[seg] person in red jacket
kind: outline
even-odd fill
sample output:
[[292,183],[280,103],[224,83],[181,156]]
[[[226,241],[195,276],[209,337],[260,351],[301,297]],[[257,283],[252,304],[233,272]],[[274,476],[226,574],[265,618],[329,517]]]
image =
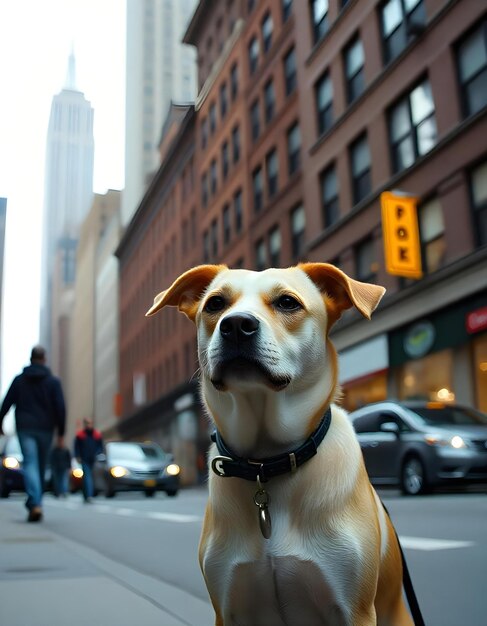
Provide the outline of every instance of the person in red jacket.
[[76,433],[74,444],[74,455],[82,467],[83,473],[83,481],[82,485],[83,495],[85,502],[91,502],[94,492],[93,475],[93,468],[97,455],[103,453],[103,442],[101,433],[94,428],[93,420],[86,417],[83,421],[84,428]]

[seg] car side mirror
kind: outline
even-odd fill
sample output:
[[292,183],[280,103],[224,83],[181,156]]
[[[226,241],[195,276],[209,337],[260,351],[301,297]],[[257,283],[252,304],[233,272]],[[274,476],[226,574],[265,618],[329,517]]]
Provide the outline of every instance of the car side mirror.
[[96,456],[96,461],[100,463],[105,463],[107,459],[106,460],[106,455],[103,453],[101,453]]
[[399,427],[397,423],[393,422],[383,422],[385,423],[381,424],[380,429],[383,432],[392,433],[399,437],[400,433]]

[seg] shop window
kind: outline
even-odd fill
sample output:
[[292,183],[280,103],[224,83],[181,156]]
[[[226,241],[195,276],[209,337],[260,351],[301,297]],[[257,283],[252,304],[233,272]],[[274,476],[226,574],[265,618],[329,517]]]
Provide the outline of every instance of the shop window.
[[288,162],[288,171],[290,176],[300,168],[301,134],[299,124],[296,122],[289,130],[287,134]]
[[353,191],[353,198],[354,204],[358,203],[370,193],[371,189],[371,162],[368,144],[367,137],[364,133],[350,146],[350,155]]
[[[385,400],[388,394],[387,389],[387,377],[386,373],[378,373],[356,381],[352,381],[342,385],[343,398],[340,404],[348,411],[352,411],[371,403]],[[362,423],[358,424],[354,420],[354,429],[358,432],[375,432],[377,426],[378,418],[377,414],[361,417]]]
[[435,198],[424,204],[419,211],[419,217],[421,238],[423,257],[423,268],[426,273],[431,273],[437,270],[444,264],[446,249],[446,243],[444,229],[443,211],[439,200]]
[[292,252],[293,260],[297,261],[301,258],[304,252],[305,242],[305,225],[306,223],[304,207],[300,205],[291,212],[291,220]]
[[399,55],[413,39],[417,35],[421,33],[424,28],[426,21],[426,17],[423,0],[389,0],[382,5],[380,12],[381,30],[383,43],[384,61],[387,64]]
[[325,229],[329,227],[339,220],[339,207],[338,186],[338,182],[336,174],[335,165],[332,165],[326,169],[321,176],[322,206],[323,226]]
[[428,401],[454,401],[455,397],[452,386],[453,376],[453,350],[443,350],[421,358],[409,361],[399,368],[397,374],[397,389],[401,400],[406,399]]
[[269,239],[270,266],[276,268],[280,266],[281,242],[281,235],[279,227],[275,226],[270,232]]
[[255,249],[256,263],[256,267],[257,271],[261,271],[265,269],[267,265],[267,256],[265,243],[263,238],[256,243]]
[[344,50],[344,60],[347,95],[347,102],[350,104],[361,95],[365,88],[364,57],[363,44],[357,36]]
[[474,375],[474,379],[476,398],[475,407],[487,414],[487,334],[484,334],[473,341]]
[[435,116],[435,109],[430,85],[428,80],[424,80],[389,110],[389,130],[394,172],[398,172],[412,165],[417,158],[425,154],[433,148],[437,140],[437,132]]
[[328,12],[329,8],[329,4],[328,0],[311,0],[310,5],[314,44],[316,43],[328,32],[329,26]]
[[484,18],[475,30],[468,35],[457,47],[457,61],[459,78],[463,100],[463,112],[466,117],[479,111],[487,105],[487,18]]
[[297,84],[297,76],[296,59],[295,50],[293,47],[287,54],[284,58],[285,89],[286,96],[288,96],[295,91]]
[[274,85],[272,79],[265,84],[264,90],[265,114],[265,119],[267,124],[271,122],[274,117],[275,111],[275,100],[276,102]]
[[272,198],[276,194],[278,190],[278,157],[276,149],[274,149],[266,155],[266,161],[267,188],[268,198]]
[[262,36],[263,44],[264,51],[265,53],[269,51],[272,45],[273,25],[272,15],[268,12],[265,16],[262,22],[261,27]]
[[333,124],[333,87],[329,72],[326,72],[318,81],[315,88],[315,94],[317,115],[318,129],[319,135],[321,135],[327,131]]
[[366,282],[375,282],[377,277],[378,265],[376,258],[376,252],[375,241],[371,238],[367,238],[357,245],[355,249],[355,254],[356,276],[359,281]]
[[473,169],[470,176],[470,185],[474,222],[474,226],[476,237],[476,242],[479,247],[487,244],[487,160],[485,162]]

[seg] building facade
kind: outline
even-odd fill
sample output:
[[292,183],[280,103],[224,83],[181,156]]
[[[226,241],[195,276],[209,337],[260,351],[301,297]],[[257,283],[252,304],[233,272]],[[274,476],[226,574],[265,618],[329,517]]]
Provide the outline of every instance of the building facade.
[[4,268],[5,246],[6,213],[7,209],[7,198],[0,197],[0,389],[1,387],[2,367],[3,343],[2,339],[3,327],[2,320],[3,322],[3,280]]
[[171,100],[178,102],[193,102],[196,94],[196,76],[195,53],[191,47],[182,45],[181,38],[195,5],[195,0],[127,0],[126,67],[126,129],[125,186],[122,202],[122,217],[124,226],[130,221],[148,185],[148,180],[158,168],[159,161],[157,148],[163,123]]
[[[487,93],[484,87],[487,74],[486,13],[481,3],[446,0],[338,0],[301,2],[280,0],[234,2],[200,0],[183,40],[198,50],[198,95],[192,120],[173,145],[157,176],[163,185],[163,172],[174,171],[173,188],[184,185],[185,135],[193,144],[193,196],[175,207],[172,218],[153,187],[144,197],[134,222],[127,229],[120,252],[140,260],[122,272],[122,341],[137,341],[136,362],[121,358],[121,376],[126,380],[121,429],[159,407],[157,420],[177,424],[177,398],[185,397],[184,368],[170,368],[170,346],[179,351],[179,364],[194,335],[172,309],[148,320],[141,319],[146,302],[189,266],[208,261],[260,270],[307,260],[334,263],[355,279],[383,284],[388,290],[370,323],[349,310],[331,332],[339,353],[344,405],[349,409],[387,397],[456,401],[487,410],[487,144]],[[386,270],[383,247],[380,193],[397,189],[417,197],[423,276],[416,280],[390,275]],[[183,216],[190,207],[195,216],[195,242],[190,254],[181,254],[186,236]],[[169,359],[158,377],[153,371],[156,360]],[[167,339],[151,327],[170,326]],[[165,249],[174,236],[174,253],[166,257]],[[132,402],[140,386],[140,404]],[[167,220],[158,232],[157,219]],[[146,385],[152,375],[159,383]]]

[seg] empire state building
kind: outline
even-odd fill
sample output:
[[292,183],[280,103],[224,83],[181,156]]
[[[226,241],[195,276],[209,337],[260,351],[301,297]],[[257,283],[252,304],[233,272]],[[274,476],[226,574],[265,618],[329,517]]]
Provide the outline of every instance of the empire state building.
[[46,151],[43,229],[40,338],[42,343],[48,350],[51,367],[57,375],[64,376],[63,341],[67,334],[76,267],[76,251],[80,226],[88,212],[93,198],[94,141],[93,130],[94,111],[90,103],[76,87],[75,57],[72,52],[69,59],[65,85],[61,92],[53,97],[48,128]]

